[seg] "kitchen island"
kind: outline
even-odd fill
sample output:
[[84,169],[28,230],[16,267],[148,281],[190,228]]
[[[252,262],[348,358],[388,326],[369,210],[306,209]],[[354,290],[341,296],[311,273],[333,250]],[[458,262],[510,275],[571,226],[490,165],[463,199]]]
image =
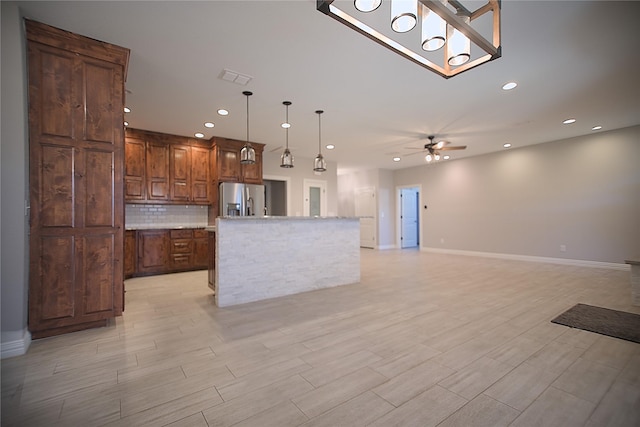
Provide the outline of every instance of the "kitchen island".
[[330,287],[360,282],[360,227],[358,218],[328,217],[274,217],[217,217],[215,227],[208,227],[209,233],[215,233],[215,246],[210,248],[212,280],[214,278],[215,301],[217,306],[222,307],[256,301]]

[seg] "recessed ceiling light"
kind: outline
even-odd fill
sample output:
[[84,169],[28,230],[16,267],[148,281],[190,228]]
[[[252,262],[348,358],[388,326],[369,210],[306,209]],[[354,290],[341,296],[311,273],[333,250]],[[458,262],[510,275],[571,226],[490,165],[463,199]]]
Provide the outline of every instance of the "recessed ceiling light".
[[219,109],[217,112],[219,115],[224,116],[228,115],[230,113],[227,110],[223,109]]
[[509,90],[513,89],[518,86],[516,82],[508,82],[502,86],[502,89],[506,91]]
[[282,123],[281,126],[282,128],[287,129],[291,127],[290,123]]
[[130,108],[125,106],[124,109],[124,113],[129,113],[131,112]]
[[592,127],[592,131],[594,131],[602,129],[602,126],[601,125],[597,125],[597,126]]
[[204,134],[200,132],[196,132],[194,135],[195,137],[200,138],[204,138],[205,135]]
[[394,162],[398,162],[402,160],[401,159],[400,157],[394,157],[393,160]]
[[328,150],[332,150],[335,149],[335,145],[331,144],[327,144],[329,145],[326,145],[326,147]]
[[511,146],[511,144],[510,143],[507,143],[503,144],[503,147],[506,148],[510,148]]
[[130,124],[126,121],[124,121],[124,126],[128,126]]
[[569,118],[571,119],[567,119],[563,121],[563,124],[571,124],[576,122],[576,119],[574,118]]
[[204,126],[208,128],[213,128],[215,126],[214,123],[210,122],[206,122],[205,121]]
[[442,157],[444,158],[442,159],[446,160],[450,159],[450,156],[448,155],[446,155]]

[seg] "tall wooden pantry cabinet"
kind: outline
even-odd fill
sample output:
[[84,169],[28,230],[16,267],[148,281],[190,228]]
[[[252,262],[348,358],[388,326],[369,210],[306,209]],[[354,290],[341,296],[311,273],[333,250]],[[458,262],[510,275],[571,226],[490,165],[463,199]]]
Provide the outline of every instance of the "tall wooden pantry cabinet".
[[28,57],[30,192],[31,217],[30,226],[29,329],[34,339],[108,324],[108,319],[121,314],[124,308],[123,267],[124,213],[123,198],[124,102],[124,84],[129,55],[128,49],[84,37],[33,21],[26,20]]

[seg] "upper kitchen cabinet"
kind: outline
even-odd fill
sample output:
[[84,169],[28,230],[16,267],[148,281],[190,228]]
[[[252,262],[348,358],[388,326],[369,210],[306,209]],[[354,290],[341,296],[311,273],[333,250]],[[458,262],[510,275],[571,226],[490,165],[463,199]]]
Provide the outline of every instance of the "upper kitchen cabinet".
[[[211,203],[210,192],[210,148],[208,143],[191,138],[148,131],[127,128],[125,149],[127,162],[126,167],[127,172],[126,181],[125,200],[130,203],[160,203],[201,204],[205,205]],[[138,195],[136,191],[138,182],[142,182],[142,196]],[[139,167],[142,162],[145,168]]]
[[256,153],[256,163],[252,165],[244,165],[240,163],[240,152],[245,143],[244,141],[216,137],[212,139],[214,161],[212,165],[213,171],[216,175],[214,179],[218,182],[240,182],[258,184],[263,184],[262,171],[262,154],[265,144],[251,143]]
[[125,197],[126,201],[142,201],[146,199],[146,145],[144,140],[131,137],[127,137],[125,141],[125,175],[124,179],[125,183],[124,187]]
[[130,50],[31,21],[26,19],[28,60],[30,220],[29,329],[34,339],[104,325],[109,319],[122,313],[124,305],[123,269],[122,260],[124,235],[123,179],[124,173],[124,84]]

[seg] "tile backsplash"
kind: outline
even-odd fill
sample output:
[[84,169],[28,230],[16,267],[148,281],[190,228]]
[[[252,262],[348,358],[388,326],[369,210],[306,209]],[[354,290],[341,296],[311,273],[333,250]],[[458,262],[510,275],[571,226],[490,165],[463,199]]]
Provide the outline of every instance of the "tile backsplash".
[[125,209],[125,227],[130,228],[146,226],[166,226],[170,227],[177,226],[206,226],[208,223],[208,206],[186,205],[162,205],[140,204],[126,204]]

